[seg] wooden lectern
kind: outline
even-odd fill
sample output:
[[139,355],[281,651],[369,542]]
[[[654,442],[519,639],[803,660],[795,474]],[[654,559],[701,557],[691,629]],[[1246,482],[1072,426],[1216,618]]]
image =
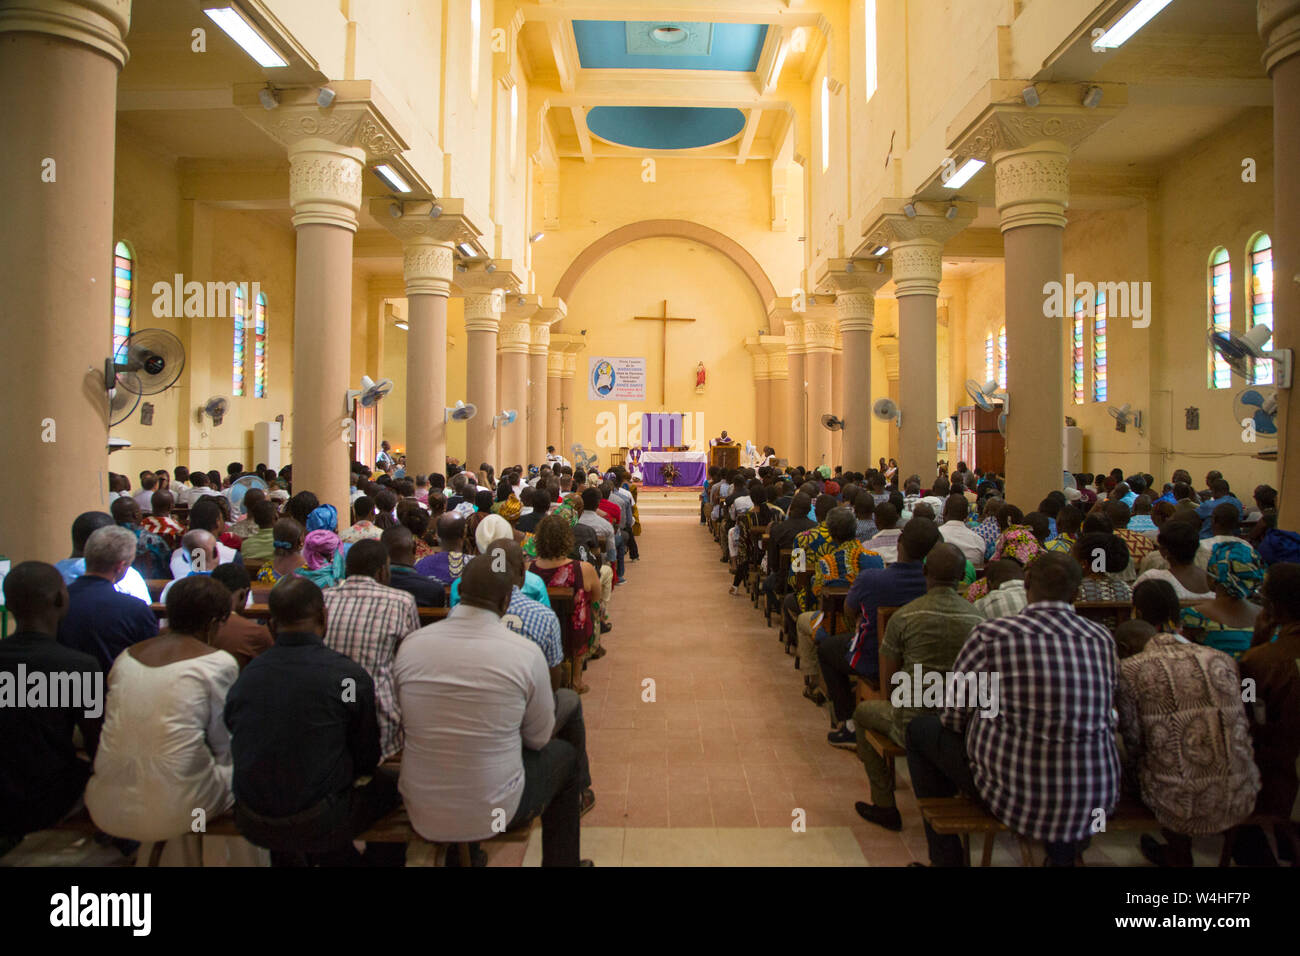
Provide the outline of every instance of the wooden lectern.
[[711,467],[720,467],[726,470],[735,470],[739,464],[740,447],[734,444],[711,446],[709,454],[709,463]]

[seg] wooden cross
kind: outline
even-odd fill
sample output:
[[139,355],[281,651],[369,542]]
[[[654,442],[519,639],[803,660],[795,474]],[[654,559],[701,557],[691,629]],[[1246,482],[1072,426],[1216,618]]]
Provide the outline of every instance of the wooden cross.
[[666,371],[666,337],[667,323],[672,321],[695,322],[694,318],[668,316],[667,300],[663,300],[663,314],[659,316],[634,316],[635,320],[655,321],[664,323],[662,327],[661,383],[661,398],[660,405],[666,407],[665,391]]

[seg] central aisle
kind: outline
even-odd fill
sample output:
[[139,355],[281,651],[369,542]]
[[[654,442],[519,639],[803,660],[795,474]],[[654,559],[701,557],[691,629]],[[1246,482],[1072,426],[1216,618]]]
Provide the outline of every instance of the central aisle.
[[[613,629],[605,638],[608,655],[588,667],[586,679],[592,689],[583,698],[596,807],[583,819],[583,854],[599,865],[898,865],[925,858],[924,839],[910,789],[900,788],[899,804],[909,827],[900,835],[865,824],[853,810],[854,801],[868,798],[865,773],[855,754],[827,744],[828,717],[801,696],[801,675],[780,646],[775,618],[771,629],[747,597],[727,595],[731,575],[698,515],[649,514],[642,517],[641,561],[627,563],[628,582],[617,587],[612,602]],[[540,863],[540,838],[534,833],[524,862]],[[806,833],[791,830],[796,808],[805,811]]]

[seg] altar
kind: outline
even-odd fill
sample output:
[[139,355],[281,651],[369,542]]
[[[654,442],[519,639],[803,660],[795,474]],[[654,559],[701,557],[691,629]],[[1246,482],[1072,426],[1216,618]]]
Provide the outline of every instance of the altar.
[[643,485],[648,486],[666,486],[662,471],[666,464],[673,464],[679,474],[672,483],[674,487],[703,487],[707,472],[707,454],[702,452],[692,452],[644,451],[641,455],[641,466],[643,474]]

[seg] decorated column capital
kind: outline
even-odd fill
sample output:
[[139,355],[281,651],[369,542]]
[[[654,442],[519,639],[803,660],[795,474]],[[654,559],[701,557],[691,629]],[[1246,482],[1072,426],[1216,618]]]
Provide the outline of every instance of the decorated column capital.
[[1258,31],[1265,44],[1262,60],[1269,74],[1283,61],[1292,56],[1300,55],[1300,0],[1258,0],[1257,11]]
[[950,168],[956,169],[972,158],[993,163],[1002,231],[1027,225],[1044,224],[1064,227],[1069,195],[1069,160],[1071,150],[1114,117],[1127,102],[1126,88],[1118,84],[1094,84],[1101,90],[1102,104],[1094,108],[1080,106],[1078,84],[1044,84],[1040,89],[1040,106],[1027,107],[1020,95],[1026,83],[999,79],[981,91],[975,117],[953,141]]
[[125,39],[130,27],[130,0],[6,0],[0,7],[0,33],[19,32],[40,34],[62,38],[85,45],[107,56],[121,68],[127,61],[129,52]]
[[451,244],[423,236],[407,239],[403,245],[404,258],[403,271],[407,296],[425,294],[449,297],[454,258]]
[[747,351],[751,354],[753,361],[754,378],[756,382],[768,380],[770,376],[770,354],[764,346],[764,337],[754,337],[746,339],[744,344]]
[[502,294],[498,291],[472,294],[464,296],[464,320],[467,333],[477,331],[497,333],[499,328],[501,313],[504,303]]
[[805,350],[805,338],[802,315],[792,313],[787,319],[785,325],[785,338],[787,354],[803,354]]
[[289,147],[290,173],[290,203],[294,213],[292,221],[295,227],[310,224],[322,224],[339,226],[355,233],[362,194],[362,169],[366,153],[359,148],[342,146],[325,139],[301,139]]
[[872,332],[874,325],[874,289],[855,289],[839,293],[836,297],[837,326],[840,333],[849,332]]
[[548,374],[571,380],[575,375],[577,366],[576,355],[586,347],[585,339],[581,336],[570,333],[551,332],[548,356]]
[[769,351],[769,378],[774,381],[788,381],[788,354],[782,342],[780,348]]
[[549,354],[550,348],[552,326],[564,320],[567,314],[567,305],[562,298],[543,297],[539,308],[532,318],[532,336],[529,348],[530,354],[537,355]]
[[837,327],[836,315],[829,306],[815,306],[809,308],[802,321],[803,333],[803,351],[807,353],[822,352],[829,353],[833,351],[835,346],[835,335]]
[[532,342],[533,330],[531,320],[541,306],[541,296],[507,296],[499,327],[498,348],[503,353],[528,353]]
[[[889,249],[896,297],[918,294],[937,295],[942,273],[942,249],[945,242],[968,226],[979,212],[977,204],[969,202],[938,203],[890,198],[881,201],[864,220],[864,241],[860,249],[864,254],[883,245]],[[906,212],[910,204],[912,215]]]

